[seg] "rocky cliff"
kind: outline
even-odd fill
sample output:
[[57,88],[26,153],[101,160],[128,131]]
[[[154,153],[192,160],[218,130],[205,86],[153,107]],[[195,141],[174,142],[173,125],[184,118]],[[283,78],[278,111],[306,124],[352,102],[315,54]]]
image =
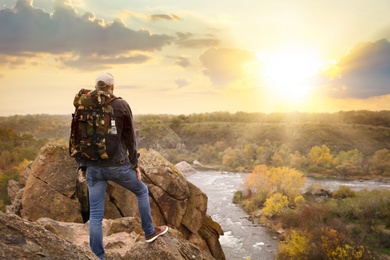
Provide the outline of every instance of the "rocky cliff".
[[[167,224],[171,229],[167,235],[160,238],[155,243],[149,244],[145,243],[139,221],[136,198],[132,193],[113,183],[109,184],[106,195],[105,212],[105,241],[108,257],[112,256],[112,259],[154,259],[196,259],[226,259],[223,252],[218,239],[223,232],[219,224],[215,222],[206,214],[207,206],[207,196],[198,188],[186,180],[178,169],[154,150],[141,152],[139,162],[144,182],[148,185],[153,219],[156,225]],[[35,160],[26,171],[25,187],[14,182],[9,184],[9,191],[13,204],[7,208],[7,213],[18,215],[23,223],[31,222],[35,225],[43,226],[62,239],[82,248],[88,248],[88,208],[87,187],[85,181],[77,175],[75,161],[69,157],[66,145],[57,143],[50,143],[43,147]],[[7,218],[2,215],[2,220],[5,224]],[[137,254],[141,254],[131,256],[126,254]],[[71,258],[75,259],[89,259],[87,258]]]

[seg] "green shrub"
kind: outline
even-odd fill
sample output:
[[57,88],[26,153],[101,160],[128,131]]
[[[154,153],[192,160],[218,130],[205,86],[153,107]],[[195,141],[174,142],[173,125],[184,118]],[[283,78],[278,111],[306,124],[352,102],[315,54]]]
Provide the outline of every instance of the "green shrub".
[[354,191],[350,188],[346,186],[342,185],[338,187],[338,189],[333,192],[333,197],[339,199],[344,199],[346,198],[355,197],[356,195],[355,191]]
[[235,191],[233,197],[233,201],[231,201],[235,204],[240,204],[243,200],[243,193],[240,189],[239,191]]

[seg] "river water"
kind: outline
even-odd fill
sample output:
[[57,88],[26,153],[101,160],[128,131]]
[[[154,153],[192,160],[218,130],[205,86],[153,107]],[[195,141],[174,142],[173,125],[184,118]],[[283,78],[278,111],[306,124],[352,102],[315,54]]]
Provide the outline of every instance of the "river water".
[[[278,245],[277,235],[270,232],[267,228],[252,224],[246,217],[247,213],[238,206],[232,203],[234,192],[242,189],[243,180],[247,174],[239,173],[221,173],[217,171],[198,171],[197,173],[186,176],[187,180],[191,182],[201,189],[208,197],[208,205],[207,212],[214,220],[220,224],[225,234],[219,238],[227,260],[240,260],[248,257],[252,260],[269,260],[274,259],[274,255],[278,249]],[[355,190],[381,188],[390,189],[390,182],[364,181],[350,181],[308,178],[306,187],[313,183],[319,183],[326,189],[332,191],[336,189],[341,185],[347,186]]]
[[305,187],[307,187],[312,184],[315,183],[319,183],[325,189],[331,191],[337,190],[339,186],[342,185],[346,186],[356,191],[362,190],[365,189],[369,190],[376,189],[390,189],[390,181],[385,181],[383,182],[371,180],[350,180],[330,179],[308,178]]
[[246,218],[247,214],[238,206],[232,203],[234,191],[242,189],[242,182],[245,174],[237,173],[232,173],[222,174],[216,171],[203,171],[187,176],[187,180],[199,187],[208,197],[208,205],[207,212],[214,220],[220,224],[225,234],[219,238],[227,260],[239,260],[248,257],[252,260],[263,260],[274,259],[274,253],[277,252],[277,241],[273,239],[275,235],[268,232],[267,228],[254,225]]

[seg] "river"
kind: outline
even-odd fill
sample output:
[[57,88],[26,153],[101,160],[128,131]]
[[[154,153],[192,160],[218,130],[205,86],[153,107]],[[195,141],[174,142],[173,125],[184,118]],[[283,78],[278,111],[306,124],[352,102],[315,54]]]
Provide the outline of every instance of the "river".
[[224,251],[227,260],[239,260],[249,256],[251,260],[263,260],[274,259],[274,253],[277,252],[277,241],[273,239],[273,235],[268,232],[267,228],[255,225],[245,218],[247,215],[240,207],[232,203],[232,200],[234,191],[242,189],[242,183],[244,174],[238,173],[232,173],[222,174],[216,171],[201,171],[187,176],[187,180],[191,182],[201,189],[208,197],[208,207],[207,212],[214,220],[220,224],[225,234],[220,237],[220,242]]
[[[247,213],[238,206],[232,203],[234,191],[242,189],[243,179],[248,174],[238,173],[221,173],[217,171],[198,171],[197,173],[186,176],[187,180],[191,182],[201,189],[208,197],[208,207],[207,212],[214,220],[220,224],[225,234],[219,238],[227,260],[240,260],[248,257],[252,260],[269,260],[274,259],[274,255],[278,249],[278,241],[275,234],[270,232],[267,228],[252,224],[246,217]],[[390,182],[364,181],[350,181],[307,178],[307,186],[313,183],[319,183],[326,189],[332,191],[338,188],[339,185],[344,185],[350,187],[355,190],[381,188],[390,189]]]

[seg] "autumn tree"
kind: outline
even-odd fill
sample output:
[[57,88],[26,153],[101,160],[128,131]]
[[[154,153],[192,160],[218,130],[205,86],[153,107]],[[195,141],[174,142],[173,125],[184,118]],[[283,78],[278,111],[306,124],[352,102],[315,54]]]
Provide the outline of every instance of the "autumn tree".
[[249,174],[245,181],[245,187],[253,193],[264,193],[270,196],[275,193],[280,193],[288,197],[290,203],[294,203],[295,197],[299,196],[302,188],[306,182],[306,178],[303,174],[296,170],[285,167],[268,167],[264,165],[257,165],[251,174]]
[[[335,229],[324,228],[322,231],[322,235],[321,237],[323,250],[327,258],[333,260],[343,259],[350,260],[364,259],[366,253],[367,255],[367,249],[363,246],[355,246],[351,245],[340,239],[341,237]],[[368,259],[374,259],[372,258],[365,258]]]
[[288,204],[289,204],[287,196],[283,195],[280,193],[276,193],[267,198],[264,204],[264,209],[263,207],[262,212],[266,215],[270,217],[272,217],[282,211],[283,209],[287,208]]
[[309,239],[307,238],[307,234],[305,234],[301,231],[296,231],[294,230],[287,238],[285,242],[281,242],[279,245],[279,250],[277,254],[276,259],[280,260],[289,259],[307,259],[308,253],[310,250]]
[[323,169],[329,169],[337,164],[338,160],[330,153],[330,149],[325,145],[320,146],[322,147],[316,146],[312,147],[308,155],[309,163],[310,161],[310,166],[311,170],[315,170],[320,171]]

